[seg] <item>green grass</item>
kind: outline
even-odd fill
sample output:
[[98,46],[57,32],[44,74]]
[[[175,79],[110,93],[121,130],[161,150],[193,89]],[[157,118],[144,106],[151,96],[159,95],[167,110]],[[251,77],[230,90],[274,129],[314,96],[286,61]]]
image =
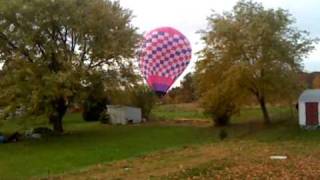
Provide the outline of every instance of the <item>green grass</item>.
[[203,113],[202,109],[195,105],[191,104],[170,104],[168,105],[162,105],[155,107],[152,113],[153,116],[158,119],[172,120],[183,119],[190,119],[205,120],[209,118]]
[[[0,152],[1,156],[0,165],[0,179],[23,179],[33,177],[40,177],[72,171],[77,171],[91,165],[117,160],[130,158],[167,148],[179,148],[193,144],[214,143],[218,142],[218,136],[221,128],[186,126],[153,124],[120,126],[103,125],[99,123],[88,123],[83,121],[79,114],[68,114],[65,118],[64,122],[65,130],[70,133],[60,137],[56,137],[44,138],[40,140],[27,140],[16,143],[4,144],[0,144]],[[233,140],[247,140],[257,142],[264,142],[272,144],[289,141],[298,142],[309,142],[310,146],[319,142],[320,138],[320,132],[316,131],[306,131],[299,128],[296,119],[290,116],[290,109],[281,107],[273,107],[269,109],[272,119],[276,123],[270,127],[263,126],[262,124],[260,108],[245,108],[236,116],[230,121],[234,124],[227,128],[223,128],[228,132],[228,139]],[[201,109],[193,105],[183,104],[185,105],[166,105],[157,107],[152,114],[158,119],[193,119],[202,120],[209,119],[202,114]],[[47,121],[43,116],[36,119],[18,119],[6,122],[0,127],[0,131],[8,133],[18,130],[21,131],[34,126],[44,125],[48,126]],[[277,121],[287,119],[283,122]]]
[[[105,125],[98,123],[87,123],[80,120],[79,115],[68,115],[65,119],[65,130],[70,133],[60,137],[52,137],[48,139],[22,141],[17,143],[4,144],[0,144],[0,152],[1,156],[0,165],[0,179],[23,179],[35,176],[44,176],[76,170],[95,164],[133,157],[145,154],[154,151],[167,148],[178,148],[186,145],[212,142],[216,138],[212,134],[210,128],[169,126],[151,125],[111,126]],[[9,123],[6,129],[12,128],[17,129],[13,124]]]

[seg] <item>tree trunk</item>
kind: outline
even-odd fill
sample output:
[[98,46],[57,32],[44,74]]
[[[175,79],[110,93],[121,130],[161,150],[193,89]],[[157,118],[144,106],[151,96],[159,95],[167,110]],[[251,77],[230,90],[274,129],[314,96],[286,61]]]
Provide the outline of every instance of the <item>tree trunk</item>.
[[262,113],[263,113],[264,122],[265,124],[269,124],[271,123],[270,119],[266,106],[265,97],[261,96],[263,97],[259,97],[258,99]]
[[214,119],[214,126],[217,127],[223,127],[229,125],[230,119],[230,117],[226,115],[225,116],[217,117],[212,118]]
[[54,114],[56,113],[52,113],[49,117],[51,124],[52,122],[54,132],[59,134],[63,133],[63,131],[62,118],[58,118],[60,117]]
[[63,133],[63,126],[62,121],[67,109],[66,101],[65,101],[64,97],[59,97],[51,102],[52,104],[53,111],[49,115],[49,120],[50,122],[53,126],[53,131],[60,134],[61,133]]

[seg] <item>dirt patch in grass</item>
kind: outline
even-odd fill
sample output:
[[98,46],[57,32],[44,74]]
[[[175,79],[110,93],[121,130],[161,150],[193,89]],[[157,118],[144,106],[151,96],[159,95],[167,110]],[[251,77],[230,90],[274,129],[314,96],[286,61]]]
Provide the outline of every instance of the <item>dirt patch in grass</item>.
[[[106,164],[99,164],[82,171],[50,178],[51,179],[206,179],[210,178],[219,179],[268,179],[272,178],[281,179],[297,179],[301,178],[312,179],[317,179],[320,175],[320,152],[318,148],[308,149],[308,154],[298,150],[305,146],[302,144],[293,144],[293,142],[287,142],[279,144],[274,144],[260,143],[253,141],[228,141],[209,145],[186,147],[179,150],[169,150],[159,152],[133,159]],[[270,155],[284,155],[288,157],[286,160],[274,160],[270,159]]]

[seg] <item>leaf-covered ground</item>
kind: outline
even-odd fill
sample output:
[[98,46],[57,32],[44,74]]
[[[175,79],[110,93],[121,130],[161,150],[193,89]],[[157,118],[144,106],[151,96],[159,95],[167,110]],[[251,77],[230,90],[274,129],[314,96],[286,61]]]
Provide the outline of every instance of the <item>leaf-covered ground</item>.
[[[205,163],[175,172],[161,178],[162,179],[208,179],[212,178],[217,179],[317,179],[320,175],[320,169],[319,162],[320,164],[319,151],[317,150],[313,151],[313,150],[306,154],[297,152],[293,152],[298,148],[303,148],[301,144],[297,145],[289,142],[277,145],[255,143],[245,142],[247,143],[241,142],[228,146],[234,150],[226,149],[222,158],[211,158]],[[270,155],[284,155],[288,158],[284,160],[276,160],[270,159]]]
[[[320,145],[312,145],[309,143],[298,143],[293,141],[279,142],[275,143],[259,142],[252,140],[242,140],[238,141],[228,141],[207,145],[186,147],[180,150],[172,150],[162,151],[130,160],[120,161],[110,164],[99,164],[82,171],[60,176],[52,177],[52,179],[317,179],[320,175]],[[287,156],[287,160],[273,160],[269,157],[273,155],[283,155]]]

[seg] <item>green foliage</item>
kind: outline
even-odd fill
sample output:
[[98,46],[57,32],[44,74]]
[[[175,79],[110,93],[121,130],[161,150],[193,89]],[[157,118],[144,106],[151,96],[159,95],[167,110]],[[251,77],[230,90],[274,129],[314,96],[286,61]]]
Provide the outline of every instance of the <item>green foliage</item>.
[[40,0],[13,0],[9,1],[0,0],[0,60],[3,65],[1,72],[0,92],[1,106],[6,112],[12,112],[22,106],[27,113],[36,114],[46,113],[51,117],[62,117],[64,113],[58,112],[59,105],[55,102],[64,99],[63,106],[67,106],[76,101],[81,102],[86,95],[86,87],[90,86],[96,79],[91,77],[98,71],[108,75],[108,88],[126,82],[126,78],[131,76],[132,64],[128,59],[133,57],[138,37],[136,30],[130,23],[132,17],[131,12],[120,7],[119,3],[106,0],[56,0],[52,1]]
[[[267,101],[277,101],[277,99],[292,101],[300,91],[300,84],[298,80],[298,73],[301,72],[301,61],[314,47],[315,39],[310,38],[307,32],[299,30],[293,26],[294,20],[287,10],[279,9],[266,9],[259,3],[255,3],[251,1],[239,1],[234,7],[232,12],[226,12],[220,15],[214,14],[208,18],[208,29],[202,32],[202,38],[206,46],[200,51],[200,60],[197,65],[196,75],[197,77],[197,87],[201,100],[204,104],[205,108],[211,106],[214,111],[219,105],[226,106],[224,109],[233,109],[232,107],[240,107],[243,103],[243,97],[248,98],[254,97],[260,105],[263,113],[265,122],[271,122],[266,107]],[[223,96],[228,99],[222,99]]]
[[87,121],[95,121],[102,120],[104,117],[103,113],[105,112],[108,102],[106,98],[99,98],[95,97],[92,95],[90,95],[85,101],[83,107],[83,113],[82,115],[84,120]]
[[82,99],[76,103],[83,104],[83,118],[87,121],[96,121],[100,120],[106,123],[108,119],[106,111],[107,110],[106,105],[110,104],[127,105],[133,105],[131,96],[132,92],[130,89],[139,89],[138,83],[141,77],[133,71],[134,68],[130,64],[130,68],[126,69],[126,72],[121,74],[123,76],[118,78],[119,74],[118,73],[109,71],[110,72],[97,71],[93,73],[87,77],[87,81],[91,83],[85,87],[85,92]]
[[143,117],[147,119],[149,119],[149,118],[151,111],[154,107],[157,100],[157,98],[154,93],[149,87],[142,85],[140,85],[130,92],[130,104],[136,107],[137,107],[141,108],[142,114]]
[[103,73],[95,73],[90,76],[90,78],[93,78],[88,81],[92,82],[92,83],[86,87],[86,97],[84,97],[83,106],[83,111],[82,115],[84,120],[87,121],[97,121],[102,119],[104,111],[106,110],[106,106],[108,103],[108,99],[105,86],[104,85],[104,81],[105,83],[106,79],[103,75]]

